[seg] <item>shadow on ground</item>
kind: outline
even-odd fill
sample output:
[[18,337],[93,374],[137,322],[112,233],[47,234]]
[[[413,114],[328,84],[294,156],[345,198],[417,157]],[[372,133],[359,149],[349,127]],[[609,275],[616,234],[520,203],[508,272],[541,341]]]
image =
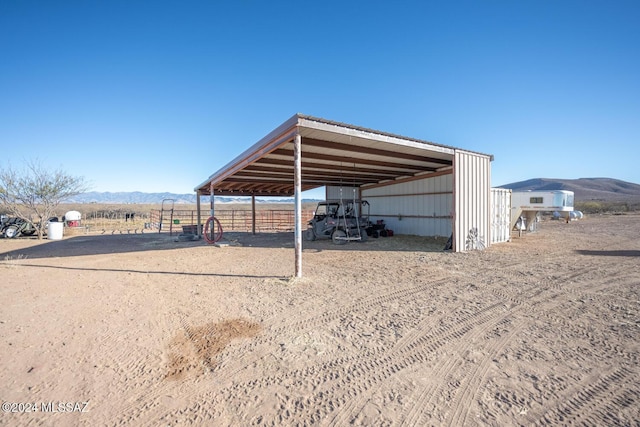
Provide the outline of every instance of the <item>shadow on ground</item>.
[[[19,248],[0,252],[0,260],[22,258],[35,259],[59,257],[68,257],[161,250],[172,250],[191,247],[210,247],[204,240],[180,241],[177,235],[158,234],[92,235],[80,235],[53,241],[31,239]],[[409,251],[438,252],[443,250],[446,242],[445,238],[400,235],[391,237],[373,239],[363,242],[350,242],[344,245],[334,245],[330,239],[311,241],[303,241],[303,251],[327,251],[331,250],[352,251]],[[225,234],[219,243],[230,246],[268,248],[294,248],[294,234],[290,232],[264,233],[253,234],[249,233],[232,232]],[[4,246],[0,240],[0,250]]]
[[577,253],[581,255],[594,256],[605,256],[626,257],[636,257],[640,256],[640,250],[576,250],[576,254]]
[[204,241],[176,242],[177,236],[170,236],[166,234],[126,234],[124,235],[85,235],[75,236],[53,241],[44,240],[40,241],[33,240],[19,248],[8,251],[0,252],[0,259],[14,259],[20,257],[25,257],[29,259],[60,257],[68,257],[145,251],[174,249],[197,245],[205,245]]

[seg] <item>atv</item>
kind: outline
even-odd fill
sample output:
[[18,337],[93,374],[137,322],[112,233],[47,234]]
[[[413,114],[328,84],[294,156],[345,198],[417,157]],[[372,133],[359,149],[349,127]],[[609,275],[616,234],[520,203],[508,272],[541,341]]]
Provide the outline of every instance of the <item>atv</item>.
[[[345,244],[350,241],[358,241],[363,242],[368,239],[368,235],[367,231],[371,226],[369,219],[369,203],[364,200],[356,200],[344,202],[337,200],[319,201],[313,217],[308,223],[309,227],[304,233],[305,240],[312,241],[319,239],[332,239],[333,243],[340,245]],[[367,208],[367,215],[363,216],[361,210],[365,205]]]
[[21,218],[9,217],[4,217],[0,225],[0,236],[7,238],[13,238],[17,237],[21,235],[30,236],[34,234],[37,230],[34,224]]

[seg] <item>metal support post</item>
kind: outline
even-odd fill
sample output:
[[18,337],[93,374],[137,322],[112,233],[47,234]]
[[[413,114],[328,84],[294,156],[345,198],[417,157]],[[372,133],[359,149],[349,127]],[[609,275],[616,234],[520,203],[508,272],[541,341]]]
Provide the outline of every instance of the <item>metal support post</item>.
[[295,239],[295,277],[302,277],[302,225],[301,202],[301,135],[297,133],[294,139],[294,194],[295,214],[294,218],[295,222],[295,231],[294,235]]
[[201,233],[202,225],[202,221],[200,209],[201,209],[201,191],[197,189],[196,196],[196,211],[197,209],[196,218],[196,234],[200,239],[202,236],[202,231]]
[[252,200],[252,234],[255,235],[256,233],[256,210],[255,199],[255,195],[252,195],[251,202]]

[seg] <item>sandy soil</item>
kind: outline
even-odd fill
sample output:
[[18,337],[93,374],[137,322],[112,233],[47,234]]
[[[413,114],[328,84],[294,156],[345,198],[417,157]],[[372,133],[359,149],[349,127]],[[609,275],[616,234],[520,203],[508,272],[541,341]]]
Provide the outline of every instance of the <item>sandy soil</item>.
[[[229,247],[215,247],[199,242],[178,242],[166,235],[74,236],[58,241],[0,240],[0,401],[29,404],[31,413],[0,413],[0,425],[312,425],[556,425],[560,424],[640,425],[640,215],[590,217],[574,223],[544,221],[539,232],[478,252],[457,254],[442,252],[443,242],[401,235],[338,247],[326,241],[304,242],[304,279],[291,280],[294,262],[292,234],[229,235]],[[15,404],[8,409],[29,410]]]

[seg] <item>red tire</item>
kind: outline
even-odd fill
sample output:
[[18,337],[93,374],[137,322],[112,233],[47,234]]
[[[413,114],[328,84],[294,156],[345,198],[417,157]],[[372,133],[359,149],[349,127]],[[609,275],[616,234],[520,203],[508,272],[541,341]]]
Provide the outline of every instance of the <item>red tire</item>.
[[213,216],[210,216],[205,223],[204,232],[204,238],[207,243],[212,244],[218,242],[222,238],[223,232],[222,227],[218,219]]

